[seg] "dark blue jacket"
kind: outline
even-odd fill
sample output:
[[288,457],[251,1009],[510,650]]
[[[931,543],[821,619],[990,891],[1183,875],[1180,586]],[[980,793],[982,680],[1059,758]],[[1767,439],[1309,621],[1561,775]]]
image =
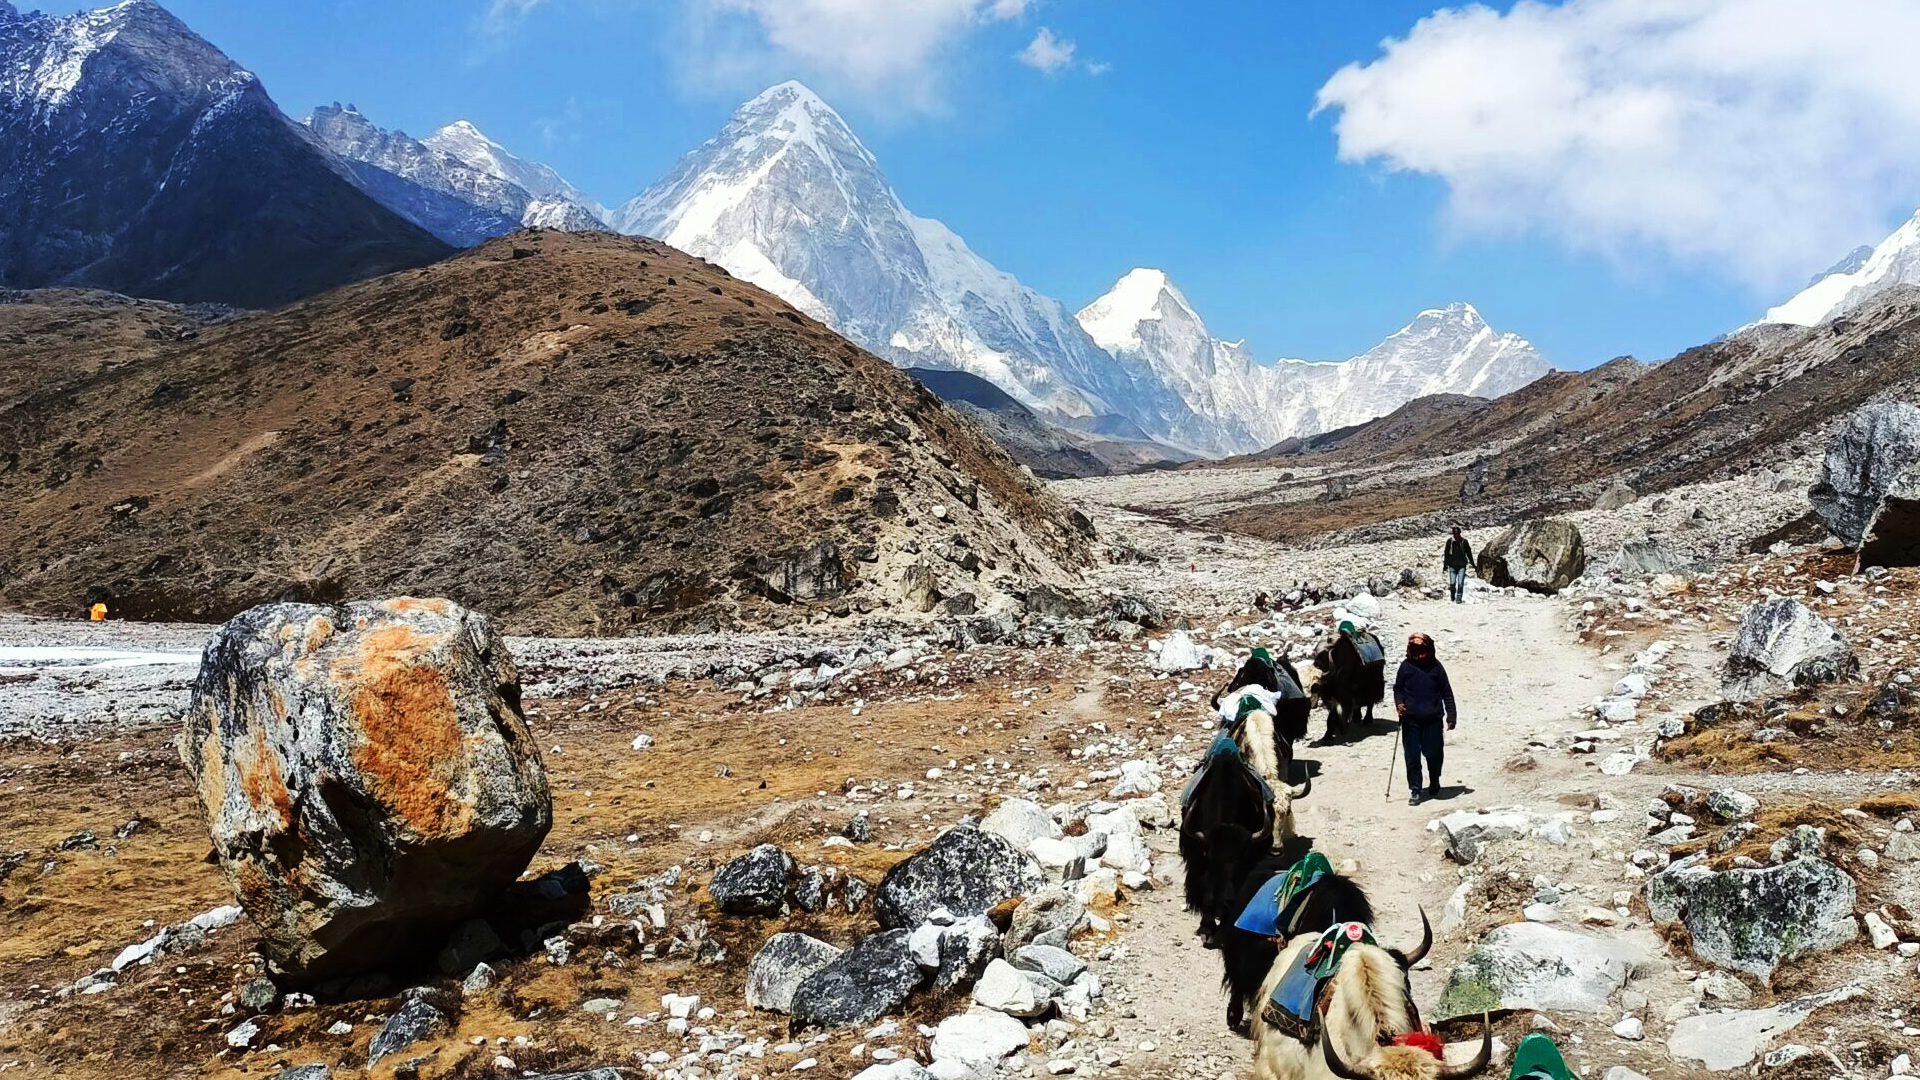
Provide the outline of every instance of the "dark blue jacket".
[[1444,716],[1449,721],[1457,720],[1457,710],[1447,671],[1437,659],[1425,658],[1417,660],[1408,658],[1399,666],[1394,685],[1395,706],[1405,706],[1405,716],[1410,719],[1433,720]]

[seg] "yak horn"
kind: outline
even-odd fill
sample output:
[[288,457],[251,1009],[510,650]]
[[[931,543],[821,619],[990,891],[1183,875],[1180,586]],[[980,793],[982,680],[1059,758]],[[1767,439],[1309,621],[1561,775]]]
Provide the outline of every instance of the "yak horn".
[[1483,1012],[1483,1036],[1480,1048],[1473,1059],[1461,1066],[1448,1066],[1443,1062],[1437,1074],[1438,1080],[1466,1080],[1485,1070],[1491,1061],[1493,1048],[1490,1015]]
[[1324,1006],[1316,1010],[1319,1022],[1320,1034],[1319,1039],[1324,1060],[1330,1072],[1341,1080],[1377,1080],[1365,1066],[1351,1067],[1342,1061],[1333,1045],[1333,1032],[1326,1020]]
[[1311,790],[1312,778],[1310,772],[1300,785],[1293,785],[1289,787],[1290,799],[1301,799],[1307,797]]
[[1423,930],[1422,940],[1416,948],[1406,954],[1402,962],[1403,969],[1410,969],[1428,955],[1433,942],[1433,937],[1430,924],[1423,908],[1420,908]]

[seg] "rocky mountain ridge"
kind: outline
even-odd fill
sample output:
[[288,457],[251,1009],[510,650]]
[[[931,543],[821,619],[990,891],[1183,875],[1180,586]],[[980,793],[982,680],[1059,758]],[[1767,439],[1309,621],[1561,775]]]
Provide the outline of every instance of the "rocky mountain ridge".
[[[1007,611],[1030,586],[1072,587],[1089,553],[1090,525],[926,389],[765,293],[652,240],[545,231],[507,236],[424,270],[360,282],[290,308],[131,347],[116,363],[49,376],[0,406],[0,598],[26,611],[67,612],[91,594],[128,618],[219,619],[264,600],[405,594],[450,596],[538,633],[613,632],[637,627],[715,629],[885,609],[909,615]],[[31,355],[66,323],[63,311],[49,305],[37,332],[25,307],[0,351]]]
[[270,306],[338,283],[433,261],[450,249],[362,192],[349,171],[282,114],[253,74],[240,67],[152,0],[129,0],[113,7],[67,16],[21,14],[10,5],[0,6],[0,188],[0,284],[19,288],[71,283],[162,299]]

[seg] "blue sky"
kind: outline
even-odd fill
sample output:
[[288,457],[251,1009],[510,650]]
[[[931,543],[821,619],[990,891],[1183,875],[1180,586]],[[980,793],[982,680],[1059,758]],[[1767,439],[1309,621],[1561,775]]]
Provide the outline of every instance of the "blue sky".
[[[802,78],[838,108],[868,144],[911,210],[946,221],[988,259],[1077,309],[1136,264],[1167,269],[1219,336],[1247,339],[1261,357],[1341,358],[1366,348],[1426,307],[1468,299],[1498,328],[1527,335],[1557,366],[1584,368],[1622,354],[1659,359],[1750,320],[1856,244],[1877,241],[1920,201],[1920,89],[1862,42],[1913,40],[1891,0],[1837,0],[1815,36],[1804,32],[1788,0],[1670,0],[1698,25],[1644,17],[1649,0],[1507,6],[1428,21],[1432,2],[1307,3],[1302,0],[876,0],[879,23],[851,28],[807,23],[808,0],[169,0],[170,9],[260,77],[291,116],[335,99],[419,136],[463,116],[518,153],[545,161],[610,205],[629,198],[718,128],[736,103],[780,78]],[[1047,73],[1015,58],[1046,28],[1056,69]],[[1747,3],[1735,42],[1711,20]],[[1313,116],[1323,86],[1339,100]],[[1349,63],[1374,65],[1328,82]],[[1609,34],[1620,49],[1586,49]],[[1727,54],[1754,59],[1730,72]],[[1386,38],[1406,39],[1383,61]]]

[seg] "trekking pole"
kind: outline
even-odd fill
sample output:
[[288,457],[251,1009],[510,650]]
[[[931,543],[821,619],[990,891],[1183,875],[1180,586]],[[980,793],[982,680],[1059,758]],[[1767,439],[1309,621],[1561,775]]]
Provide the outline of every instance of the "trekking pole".
[[1390,762],[1390,768],[1385,790],[1384,797],[1388,802],[1392,800],[1392,782],[1399,754],[1398,748],[1401,735],[1401,724],[1395,723],[1395,741]]

